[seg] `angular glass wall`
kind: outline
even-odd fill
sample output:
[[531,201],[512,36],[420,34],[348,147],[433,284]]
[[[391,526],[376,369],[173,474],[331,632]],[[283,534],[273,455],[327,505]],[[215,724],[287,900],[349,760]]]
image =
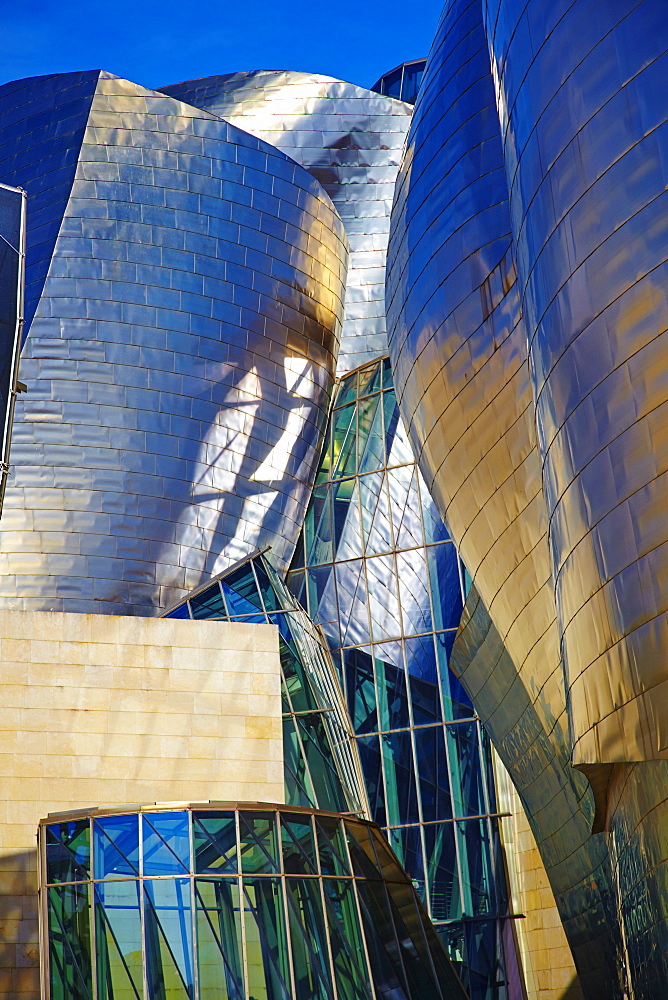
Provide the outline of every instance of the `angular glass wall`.
[[447,664],[462,610],[462,585],[458,555],[420,476],[397,407],[388,358],[361,367],[339,382],[323,457],[305,523],[288,578],[289,587],[324,632],[338,667],[365,775],[372,813],[412,878],[452,956],[458,962],[472,998],[506,997],[500,920],[507,915],[507,894],[500,854],[495,801],[488,746],[470,701]]
[[194,806],[176,810],[151,807],[129,813],[104,811],[48,818],[40,827],[41,889],[46,997],[50,1000],[306,1000],[466,1000],[465,993],[409,881],[388,850],[378,828],[366,822],[320,812],[263,806],[240,809],[221,803],[208,807]]
[[284,721],[284,746],[286,799],[289,804],[329,809],[335,811],[369,814],[364,782],[345,706],[328,650],[321,634],[292,596],[265,556],[258,554],[240,564],[166,613],[164,617],[229,620],[278,624]]

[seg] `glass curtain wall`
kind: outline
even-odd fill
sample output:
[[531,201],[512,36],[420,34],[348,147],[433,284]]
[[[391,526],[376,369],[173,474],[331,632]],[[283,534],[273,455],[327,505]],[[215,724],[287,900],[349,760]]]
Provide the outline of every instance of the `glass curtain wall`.
[[338,669],[364,771],[373,819],[381,826],[412,879],[475,1000],[506,997],[501,921],[507,917],[507,892],[501,856],[489,748],[471,702],[447,664],[462,610],[463,573],[456,550],[419,474],[398,410],[388,358],[382,358],[353,372],[338,382],[327,439],[300,541],[287,578],[288,586],[323,630]]
[[467,1000],[462,987],[410,883],[375,825],[329,813],[262,806],[239,809],[233,803],[125,813],[100,811],[45,820],[40,830],[42,920],[47,942],[45,972],[48,1000],[392,1000]]
[[297,603],[266,557],[260,553],[234,567],[205,587],[193,592],[187,599],[166,613],[163,617],[240,621],[278,625],[283,711],[284,765],[286,800],[289,804],[369,815],[368,802],[357,749],[329,651],[321,633]]

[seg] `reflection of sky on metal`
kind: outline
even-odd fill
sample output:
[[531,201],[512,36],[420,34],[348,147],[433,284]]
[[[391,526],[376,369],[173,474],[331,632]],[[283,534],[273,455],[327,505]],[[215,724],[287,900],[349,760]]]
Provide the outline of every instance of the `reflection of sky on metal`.
[[247,131],[275,145],[309,170],[320,182],[331,197],[345,225],[351,249],[346,294],[346,305],[338,372],[342,374],[387,351],[384,299],[384,271],[391,203],[398,166],[412,110],[411,106],[348,83],[315,74],[260,71],[213,77],[163,87],[164,92],[220,116]]
[[[338,346],[346,265],[345,233],[336,212],[315,179],[279,151],[205,113],[102,72],[18,82],[0,90],[0,131],[20,99],[24,117],[0,176],[28,188],[31,218],[43,223],[43,236],[58,231],[45,276],[39,277],[39,251],[32,272],[36,311],[22,356],[22,376],[30,391],[20,403],[6,513],[0,526],[2,601],[8,606],[151,614],[258,546],[271,544],[279,564],[289,559],[301,523],[318,456]],[[82,107],[79,132],[70,132],[66,154],[77,166],[70,191],[64,179],[62,203],[53,204],[51,166],[63,153],[62,131],[73,92]],[[37,162],[29,149],[35,144],[43,153]]]

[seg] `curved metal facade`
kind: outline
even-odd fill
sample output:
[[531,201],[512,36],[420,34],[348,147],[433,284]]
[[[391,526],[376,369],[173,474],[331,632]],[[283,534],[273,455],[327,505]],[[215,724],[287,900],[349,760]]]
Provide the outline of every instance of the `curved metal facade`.
[[[446,5],[426,70],[396,194],[388,260],[388,311],[391,351],[400,403],[422,471],[481,595],[495,626],[496,645],[483,642],[491,622],[475,620],[455,648],[455,665],[522,798],[544,860],[584,987],[593,995],[615,996],[615,941],[607,920],[612,908],[608,855],[604,837],[591,837],[594,800],[585,780],[571,767],[568,722],[553,589],[525,328],[521,313],[502,146],[480,4],[453,1]],[[554,994],[572,985],[573,967],[563,956]],[[467,606],[467,620],[476,609],[474,591]],[[550,964],[546,941],[541,950]]]
[[[313,177],[278,150],[213,116],[105,73],[37,78],[0,89],[0,136],[8,158],[0,164],[0,177],[27,188],[31,222],[44,219],[44,244],[28,246],[33,276],[48,257],[48,273],[31,284],[37,304],[23,352],[21,373],[29,393],[18,402],[12,471],[0,533],[1,602],[7,607],[148,614],[167,606],[258,547],[270,543],[280,566],[289,560],[301,525],[319,455],[339,343],[347,259],[345,231],[332,204]],[[62,194],[53,218],[55,188]]]
[[668,104],[664,84],[668,63],[668,21],[662,4],[645,2],[630,6],[583,0],[575,4],[487,0],[486,19],[498,94],[523,308],[526,323],[548,514],[552,563],[571,710],[574,762],[583,765],[668,758],[668,676],[664,667],[668,645],[668,518],[665,514],[668,485],[668,406],[664,379],[668,364],[668,257],[666,171],[668,152]]
[[162,91],[223,118],[279,148],[311,172],[328,192],[344,223],[351,248],[338,373],[344,374],[387,351],[384,291],[386,253],[391,202],[405,138],[413,109],[400,101],[339,80],[315,74],[258,71],[205,78],[164,87]]

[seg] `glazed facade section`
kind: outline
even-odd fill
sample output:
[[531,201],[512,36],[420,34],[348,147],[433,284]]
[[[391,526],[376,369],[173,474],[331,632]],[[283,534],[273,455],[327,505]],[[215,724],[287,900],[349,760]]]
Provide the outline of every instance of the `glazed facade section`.
[[41,824],[42,918],[48,943],[47,996],[50,1000],[111,1000],[119,997],[173,1000],[375,1000],[393,997],[466,1000],[465,994],[406,875],[389,851],[379,830],[371,824],[326,813],[267,806],[242,807],[221,803],[176,810],[147,808],[138,813],[103,812],[49,818]]
[[283,740],[285,776],[285,797],[288,804],[369,815],[368,802],[358,755],[345,706],[329,653],[320,633],[292,596],[266,556],[257,554],[200,590],[166,614],[165,618],[234,621],[256,624],[268,623],[278,625],[283,711]]
[[392,195],[412,109],[394,97],[384,96],[349,83],[316,74],[260,71],[205,78],[164,87],[165,93],[216,114],[282,150],[312,173],[330,196],[344,224],[351,248],[338,372],[342,374],[387,351],[384,289],[386,253]]
[[[455,665],[521,797],[541,852],[582,981],[596,995],[614,995],[615,942],[607,920],[612,907],[608,853],[603,837],[590,837],[595,803],[585,780],[570,764],[568,722],[552,581],[525,329],[522,320],[499,124],[480,5],[455,2],[446,5],[425,75],[395,199],[388,279],[390,344],[401,407],[429,487],[446,519],[482,600],[472,591],[465,618],[478,617],[459,644]],[[552,981],[555,998],[575,980],[573,964],[564,963]],[[489,641],[489,610],[497,643]]]
[[28,189],[32,234],[28,249],[30,307],[34,313],[22,355],[22,375],[30,391],[18,405],[12,476],[0,538],[1,593],[4,606],[151,615],[260,546],[271,543],[279,565],[291,557],[315,472],[335,367],[343,308],[347,253],[344,229],[326,194],[307,172],[274,148],[203,112],[105,73],[40,77],[0,89],[0,136],[4,137],[0,177]]
[[[586,0],[575,5],[503,2],[487,4],[488,34],[503,112],[501,121],[523,307],[526,320],[550,530],[552,564],[571,709],[574,763],[591,765],[667,758],[668,680],[665,668],[668,616],[668,591],[661,581],[668,565],[668,518],[664,515],[668,476],[668,407],[664,384],[668,355],[668,324],[665,165],[668,154],[668,104],[662,82],[668,66],[668,25],[661,4],[643,2],[630,9]],[[546,37],[541,47],[524,40]]]
[[507,906],[505,878],[501,861],[489,750],[469,698],[447,666],[463,604],[457,552],[420,477],[397,406],[388,358],[381,358],[344,377],[338,384],[322,459],[302,534],[287,580],[290,588],[324,632],[338,668],[366,780],[372,818],[381,825],[393,849],[413,879],[472,999],[507,996],[498,986],[506,981],[505,961],[513,961],[513,952],[505,956],[502,942]]
[[24,317],[26,230],[26,196],[23,190],[0,184],[0,429],[0,513],[2,508],[6,484],[17,383],[18,366]]
[[[588,0],[552,5],[496,0],[488,3],[447,3],[428,64],[397,189],[388,259],[388,316],[391,352],[401,405],[422,469],[475,581],[453,659],[524,801],[551,881],[586,997],[653,998],[666,977],[661,942],[666,920],[660,896],[664,873],[661,802],[665,748],[665,589],[661,583],[668,525],[661,495],[667,460],[665,426],[666,306],[661,277],[668,251],[664,222],[665,90],[660,84],[668,41],[660,5],[640,2],[630,10]],[[586,772],[592,787],[584,784],[572,764]]]

